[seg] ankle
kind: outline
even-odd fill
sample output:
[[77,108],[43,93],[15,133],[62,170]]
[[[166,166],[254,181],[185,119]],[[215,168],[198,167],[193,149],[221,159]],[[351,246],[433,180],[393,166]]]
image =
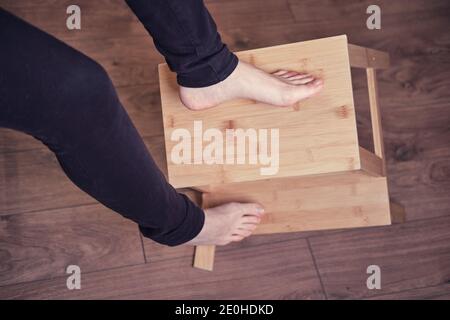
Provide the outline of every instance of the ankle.
[[197,88],[191,88],[181,87],[180,85],[179,94],[180,99],[184,106],[193,111],[197,111],[201,110],[205,108],[205,103],[199,99],[199,95],[200,93],[199,91],[195,92]]

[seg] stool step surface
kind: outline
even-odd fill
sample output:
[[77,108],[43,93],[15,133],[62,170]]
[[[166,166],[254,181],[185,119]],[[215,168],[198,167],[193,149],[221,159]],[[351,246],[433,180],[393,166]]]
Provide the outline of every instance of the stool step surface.
[[[166,64],[159,65],[160,86],[169,182],[176,187],[193,187],[276,178],[351,171],[361,169],[350,68],[348,45],[346,36],[333,37],[246,51],[237,53],[240,59],[251,63],[268,72],[285,69],[301,72],[309,72],[324,79],[325,85],[321,93],[292,107],[279,108],[247,100],[232,101],[204,111],[191,111],[184,107],[179,99],[175,73],[171,72]],[[202,158],[204,150],[211,142],[204,139],[203,134],[210,128],[218,129],[226,138],[226,130],[248,129],[255,130],[260,135],[266,128],[268,155],[273,157],[271,139],[276,135],[274,130],[278,130],[278,143],[279,151],[278,162],[272,157],[270,165],[257,158],[256,164],[248,162],[253,149],[247,148],[245,154],[246,163],[242,164],[205,163]],[[191,134],[190,147],[192,161],[187,163],[174,163],[172,157],[173,148],[179,145],[181,140],[174,136],[177,129],[184,129]],[[267,175],[262,174],[262,168],[277,167]],[[202,150],[197,154],[193,151],[195,142]]]
[[391,224],[388,190],[386,177],[377,177],[369,176],[360,171],[349,173],[342,173],[305,177],[278,178],[261,181],[235,183],[223,185],[211,186],[211,192],[203,193],[203,207],[207,208],[233,201],[242,202],[258,202],[264,206],[266,213],[262,221],[253,234],[266,234],[318,230],[362,227],[386,225]]

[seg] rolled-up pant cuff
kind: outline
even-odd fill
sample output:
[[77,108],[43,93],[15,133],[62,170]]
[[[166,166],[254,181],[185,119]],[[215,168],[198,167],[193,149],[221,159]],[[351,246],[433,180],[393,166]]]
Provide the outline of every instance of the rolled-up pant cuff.
[[236,55],[227,49],[226,45],[223,45],[222,49],[212,57],[208,58],[208,62],[197,69],[193,70],[188,73],[177,73],[177,81],[179,85],[186,87],[197,88],[211,86],[224,80],[234,71],[238,64],[238,59]]
[[174,246],[180,245],[194,239],[199,234],[203,227],[205,218],[205,214],[203,210],[197,206],[183,194],[181,194],[186,204],[186,214],[183,220],[175,227],[171,229],[165,230],[150,228],[139,226],[139,228],[143,236],[151,239],[163,245]]

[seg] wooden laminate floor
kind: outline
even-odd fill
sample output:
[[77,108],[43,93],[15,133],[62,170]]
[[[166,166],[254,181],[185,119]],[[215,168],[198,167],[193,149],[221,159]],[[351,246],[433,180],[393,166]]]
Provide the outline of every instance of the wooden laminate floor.
[[[0,298],[63,299],[201,298],[302,299],[362,299],[405,298],[450,299],[450,2],[446,0],[350,1],[334,0],[208,0],[207,4],[218,25],[224,39],[233,50],[243,50],[347,33],[350,42],[387,51],[392,55],[392,67],[381,73],[379,80],[390,192],[393,199],[406,206],[407,223],[387,227],[251,237],[241,243],[218,248],[214,273],[191,268],[193,248],[188,247],[166,248],[141,238],[136,225],[97,203],[74,186],[62,172],[53,154],[31,137],[6,129],[0,129]],[[156,64],[162,61],[146,32],[125,4],[120,0],[77,1],[82,11],[82,30],[69,32],[65,26],[66,10],[71,1],[42,1],[0,0],[0,6],[12,12],[96,59],[106,68],[117,88],[120,98],[159,165],[165,170],[164,148]],[[364,73],[354,72],[354,85],[361,145],[371,148],[370,118]],[[70,264],[80,265],[82,272],[82,290],[66,289],[65,267]],[[382,30],[367,30],[365,23],[369,4],[379,4],[382,10]],[[368,291],[366,268],[370,265],[379,265],[382,273],[382,289]]]

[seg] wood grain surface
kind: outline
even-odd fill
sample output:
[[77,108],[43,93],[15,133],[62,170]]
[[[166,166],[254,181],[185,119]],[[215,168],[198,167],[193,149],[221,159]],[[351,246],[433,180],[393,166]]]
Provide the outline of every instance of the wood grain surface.
[[[321,77],[326,83],[321,93],[292,107],[278,108],[254,101],[244,100],[232,101],[211,109],[194,112],[185,108],[180,101],[177,89],[175,75],[171,73],[166,64],[159,66],[160,84],[169,181],[176,187],[193,187],[213,184],[260,180],[267,178],[299,176],[354,170],[360,169],[359,154],[348,52],[346,35],[241,52],[236,53],[243,61],[249,62],[268,72],[284,69],[311,73]],[[173,132],[178,129],[187,129],[192,136],[192,147],[194,143],[194,121],[201,121],[202,127],[201,136],[205,130],[212,128],[221,131],[225,140],[226,129],[279,130],[279,170],[268,176],[261,175],[261,163],[250,164],[248,160],[252,152],[249,146],[245,153],[246,164],[207,164],[192,151],[191,162],[184,164],[174,163],[171,156],[172,150],[180,142],[173,138]],[[207,142],[200,142],[199,147],[204,148]],[[191,164],[198,160],[199,164]]]

